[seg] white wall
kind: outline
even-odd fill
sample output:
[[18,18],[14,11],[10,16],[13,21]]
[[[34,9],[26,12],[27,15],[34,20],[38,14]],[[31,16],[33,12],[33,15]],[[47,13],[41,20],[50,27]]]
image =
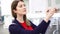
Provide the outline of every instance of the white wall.
[[12,0],[2,0],[1,3],[1,7],[2,15],[11,15],[11,8],[10,10],[11,6],[10,8]]
[[44,11],[44,10],[48,5],[47,4],[47,0],[29,0],[29,11],[33,12],[32,13],[36,11]]

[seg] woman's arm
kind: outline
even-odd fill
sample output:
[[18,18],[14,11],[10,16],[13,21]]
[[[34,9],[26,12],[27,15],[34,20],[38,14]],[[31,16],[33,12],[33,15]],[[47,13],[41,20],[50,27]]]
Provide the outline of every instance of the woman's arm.
[[[41,33],[45,33],[50,23],[50,19],[47,24],[46,21],[42,20],[42,21],[38,26],[34,25],[31,21],[31,23],[35,30],[40,30],[39,31]],[[38,32],[38,31],[37,31],[37,32]]]

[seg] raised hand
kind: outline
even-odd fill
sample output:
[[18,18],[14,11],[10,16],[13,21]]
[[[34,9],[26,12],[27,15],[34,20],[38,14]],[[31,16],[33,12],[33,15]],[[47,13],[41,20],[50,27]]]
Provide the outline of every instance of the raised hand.
[[55,8],[49,8],[46,12],[46,17],[44,19],[47,23],[49,19],[53,16],[56,11],[57,13],[57,9]]

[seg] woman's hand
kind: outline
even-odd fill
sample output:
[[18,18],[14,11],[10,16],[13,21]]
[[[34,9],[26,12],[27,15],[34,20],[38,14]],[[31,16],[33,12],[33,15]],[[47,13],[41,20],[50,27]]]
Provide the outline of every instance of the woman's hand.
[[51,8],[47,10],[46,13],[46,17],[44,19],[46,22],[47,23],[52,16],[53,16],[57,9],[55,8]]

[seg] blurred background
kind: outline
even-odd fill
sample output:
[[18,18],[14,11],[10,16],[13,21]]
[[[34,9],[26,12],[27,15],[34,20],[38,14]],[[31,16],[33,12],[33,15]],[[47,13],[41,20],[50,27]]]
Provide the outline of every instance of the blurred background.
[[[25,3],[27,8],[27,18],[33,22],[37,27],[41,21],[42,21],[45,16],[45,14],[46,8],[51,7],[55,7],[60,8],[60,0],[24,0]],[[13,19],[14,19],[11,14],[11,4],[13,0],[0,0],[0,34],[9,34],[8,28],[10,24],[11,24]],[[60,32],[60,11],[58,11],[58,12],[54,14],[50,20],[51,20],[51,22],[46,32],[46,34],[59,34]]]

